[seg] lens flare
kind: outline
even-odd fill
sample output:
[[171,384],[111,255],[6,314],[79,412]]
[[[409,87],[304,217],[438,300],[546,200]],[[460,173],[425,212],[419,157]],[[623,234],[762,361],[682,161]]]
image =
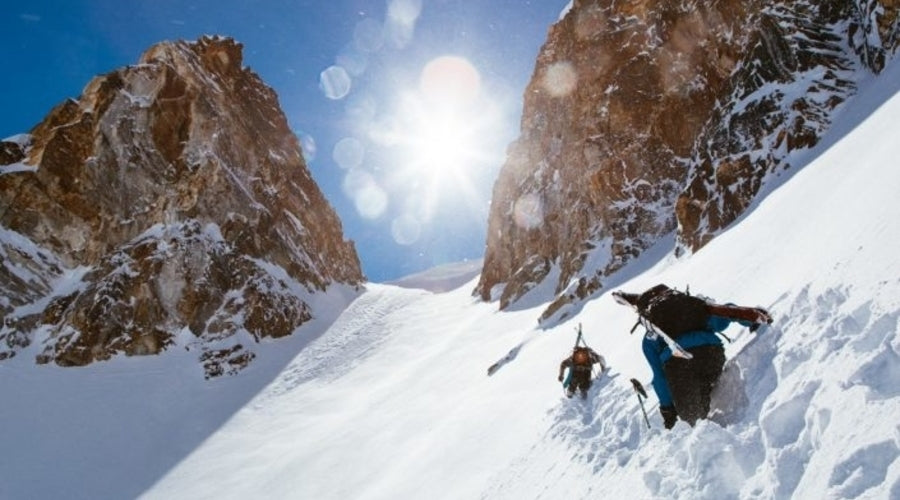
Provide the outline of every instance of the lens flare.
[[481,82],[480,74],[469,61],[464,58],[456,56],[442,56],[431,61],[426,65],[421,74],[419,85],[420,90],[427,100],[447,106],[467,105],[472,103],[478,96],[480,92]]
[[543,222],[543,207],[540,198],[534,194],[525,194],[515,202],[513,214],[516,225],[524,229],[532,229],[540,226]]
[[350,76],[358,77],[364,74],[368,66],[368,55],[352,46],[346,46],[336,57],[337,66],[341,67],[347,71]]
[[578,78],[577,72],[573,64],[567,61],[555,62],[547,68],[541,82],[544,89],[553,97],[563,97],[568,95],[576,89]]
[[395,47],[402,48],[409,44],[413,38],[416,23],[422,8],[422,0],[391,0],[388,5],[388,14],[386,26],[386,36]]
[[301,149],[304,159],[308,164],[315,160],[317,152],[317,144],[314,137],[307,133],[303,132],[296,132],[301,144]]
[[333,65],[320,73],[320,88],[326,97],[333,100],[339,100],[343,98],[349,93],[351,86],[351,78],[345,69],[341,66]]
[[335,162],[343,169],[350,170],[361,166],[365,155],[365,149],[363,143],[357,139],[352,137],[348,137],[342,139],[335,144],[332,152],[332,156]]
[[421,224],[416,217],[408,214],[404,214],[396,218],[392,221],[391,230],[395,242],[401,245],[410,245],[418,241],[421,233]]
[[376,219],[382,215],[386,211],[388,203],[387,195],[371,174],[359,169],[355,169],[348,172],[344,179],[343,188],[346,195],[353,200],[358,213],[363,217],[369,219]]
[[382,47],[384,42],[384,32],[381,24],[371,18],[367,18],[356,24],[353,37],[354,43],[354,47],[363,52],[372,53],[379,51]]

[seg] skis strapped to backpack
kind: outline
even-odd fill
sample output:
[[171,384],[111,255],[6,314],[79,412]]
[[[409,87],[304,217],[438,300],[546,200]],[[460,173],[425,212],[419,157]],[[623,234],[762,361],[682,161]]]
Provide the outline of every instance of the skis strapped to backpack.
[[[577,330],[577,336],[573,350],[572,359],[573,365],[569,373],[570,378],[576,366],[589,369],[593,377],[598,377],[606,371],[607,367],[604,358],[593,351],[587,344],[583,337],[581,324],[579,323]],[[600,363],[600,374],[595,374],[593,364]],[[594,357],[599,355],[599,359]]]
[[590,350],[583,338],[581,324],[579,324],[578,327],[576,341],[573,350],[572,360],[575,365],[586,366],[591,366],[592,362],[590,354]]
[[638,314],[638,320],[635,325],[631,330],[632,334],[638,325],[643,325],[650,335],[658,336],[663,339],[671,351],[673,356],[685,359],[692,359],[693,355],[688,352],[684,349],[671,337],[659,328],[655,327],[654,323],[643,315],[638,305],[626,299],[621,292],[613,292],[612,296],[619,304],[626,305],[633,308]]
[[575,343],[574,348],[578,348],[581,343],[584,347],[588,347],[586,343],[583,338],[582,330],[582,326],[580,322],[577,331],[577,337]]
[[673,339],[663,331],[654,327],[653,323],[643,317],[639,320],[647,330],[650,336],[660,336],[667,345],[671,351],[673,356],[685,359],[692,359],[693,355],[684,349]]
[[[772,318],[764,309],[756,307],[744,307],[731,304],[719,305],[705,297],[692,295],[688,292],[682,292],[662,284],[654,287],[640,295],[628,294],[618,291],[611,294],[618,303],[632,307],[638,314],[639,318],[631,332],[640,324],[647,329],[648,335],[661,337],[676,357],[691,359],[692,355],[684,350],[675,340],[679,335],[692,331],[707,330],[707,323],[711,314],[734,320],[752,323],[751,331],[755,331],[760,325],[772,323]],[[731,339],[721,331],[714,332],[731,343]]]
[[636,306],[640,315],[644,317],[658,329],[673,338],[688,332],[706,330],[710,314],[708,306],[710,301],[702,297],[691,295],[689,291],[685,292],[660,284],[643,293],[637,301]]

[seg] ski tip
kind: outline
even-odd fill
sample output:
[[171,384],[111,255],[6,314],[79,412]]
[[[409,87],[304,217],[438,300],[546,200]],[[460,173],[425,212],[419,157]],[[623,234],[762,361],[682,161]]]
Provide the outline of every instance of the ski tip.
[[635,307],[637,296],[636,294],[631,294],[617,290],[612,292],[611,294],[613,298],[617,303],[621,305],[625,305],[631,307]]

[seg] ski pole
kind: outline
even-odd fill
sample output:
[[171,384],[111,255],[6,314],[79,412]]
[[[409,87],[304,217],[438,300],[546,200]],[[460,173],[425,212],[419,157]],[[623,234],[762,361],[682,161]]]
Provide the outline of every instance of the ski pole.
[[632,377],[631,382],[636,393],[642,412],[645,422],[649,430],[651,428],[648,417],[643,401],[642,394],[646,397],[646,393],[639,381],[633,378]]
[[645,422],[649,430],[651,427],[649,421],[648,416],[644,407],[643,400],[639,393],[637,396],[640,404]]

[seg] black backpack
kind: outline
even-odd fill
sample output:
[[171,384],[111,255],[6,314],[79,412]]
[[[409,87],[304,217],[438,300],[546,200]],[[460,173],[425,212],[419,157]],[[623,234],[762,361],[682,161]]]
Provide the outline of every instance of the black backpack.
[[660,284],[642,293],[638,299],[636,305],[640,314],[658,328],[668,335],[673,338],[691,331],[701,331],[706,330],[710,314],[707,307],[707,303],[704,299],[670,288],[665,285]]

